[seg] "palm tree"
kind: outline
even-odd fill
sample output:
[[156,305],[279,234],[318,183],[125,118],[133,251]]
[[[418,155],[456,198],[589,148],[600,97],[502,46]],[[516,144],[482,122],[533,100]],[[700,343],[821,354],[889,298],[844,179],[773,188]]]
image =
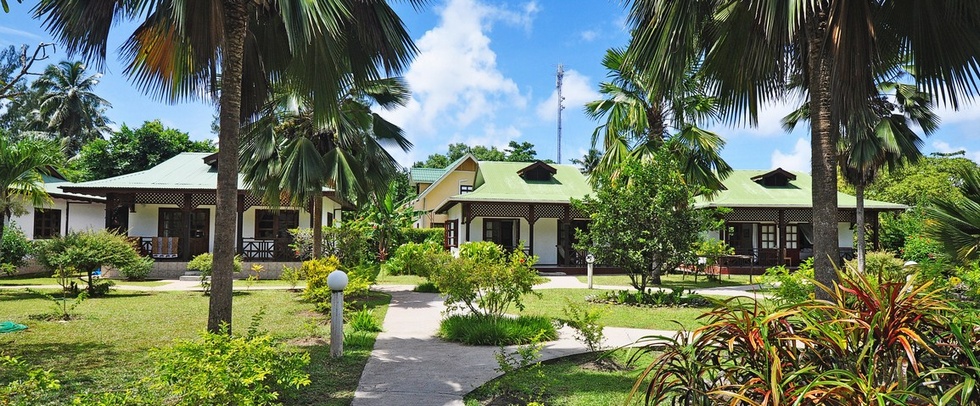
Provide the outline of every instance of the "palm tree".
[[63,61],[56,65],[49,65],[39,79],[34,82],[32,86],[39,96],[38,111],[33,114],[38,122],[33,123],[32,129],[55,132],[67,141],[66,153],[70,156],[77,154],[85,143],[102,137],[104,133],[111,131],[108,126],[111,122],[105,115],[106,108],[111,107],[110,103],[93,92],[102,74],[85,75],[86,66],[81,62],[73,62]]
[[270,103],[256,123],[247,127],[241,156],[253,158],[242,163],[242,170],[246,182],[263,195],[266,202],[277,206],[284,195],[292,205],[303,205],[312,200],[314,205],[313,244],[313,257],[319,256],[321,239],[321,210],[322,188],[326,186],[334,189],[339,197],[349,202],[363,204],[372,196],[384,196],[399,167],[395,159],[385,150],[384,145],[396,146],[406,152],[413,146],[403,135],[402,130],[371,110],[372,104],[388,109],[404,106],[409,99],[410,93],[402,78],[387,78],[367,82],[363,85],[347,89],[341,97],[339,116],[325,122],[318,121],[314,116],[309,100],[294,94],[281,93]]
[[602,156],[602,152],[594,148],[590,148],[586,154],[585,153],[581,159],[575,158],[570,160],[571,163],[579,166],[582,173],[587,175],[591,174],[598,164]]
[[964,263],[975,261],[980,261],[980,170],[974,168],[961,170],[959,174],[962,180],[959,188],[964,198],[960,200],[941,198],[932,201],[926,209],[926,221],[925,231],[927,235],[942,243],[947,252],[958,260]]
[[[870,100],[868,107],[879,116],[878,121],[869,123],[870,127],[853,129],[844,128],[842,132],[839,161],[840,171],[846,181],[855,187],[856,204],[857,254],[858,271],[864,274],[866,248],[864,206],[864,191],[875,179],[881,169],[886,167],[891,171],[904,164],[915,164],[923,155],[921,151],[922,140],[912,128],[912,123],[920,127],[926,135],[930,135],[938,128],[939,118],[931,110],[931,102],[928,95],[919,91],[912,85],[889,80],[878,85],[880,93]],[[783,126],[788,131],[792,131],[800,119],[808,119],[809,105],[805,105],[783,118]]]
[[0,241],[2,241],[5,225],[14,214],[19,215],[25,212],[24,204],[28,204],[32,207],[42,206],[52,201],[43,186],[42,174],[60,167],[63,160],[63,156],[59,143],[50,140],[28,137],[15,142],[7,134],[0,134]]
[[[717,112],[716,105],[711,98],[706,97],[692,69],[688,78],[683,84],[683,90],[673,93],[664,92],[656,93],[646,86],[641,73],[624,66],[625,51],[618,49],[608,49],[602,62],[611,80],[600,84],[600,92],[604,98],[586,104],[586,113],[595,120],[605,119],[605,123],[596,128],[592,137],[594,147],[602,136],[604,152],[591,173],[590,180],[594,185],[617,178],[626,161],[634,159],[649,160],[663,147],[675,153],[686,179],[691,183],[704,187],[711,191],[722,189],[721,180],[728,176],[732,169],[719,155],[726,142],[717,134],[698,128],[694,123],[712,119]],[[672,126],[679,131],[669,136],[668,131]]]
[[[980,44],[980,3],[967,1],[914,2],[837,0],[776,2],[759,0],[732,1],[722,0],[632,0],[629,21],[634,34],[627,54],[627,64],[644,72],[647,85],[653,89],[678,89],[692,60],[701,63],[701,72],[733,121],[754,124],[761,105],[784,98],[790,77],[801,77],[803,93],[810,106],[811,159],[815,268],[816,279],[829,287],[835,281],[834,261],[838,258],[836,193],[839,128],[865,128],[874,118],[865,105],[877,93],[876,79],[903,60],[911,60],[917,86],[955,108],[963,96],[980,89],[977,79],[980,63],[976,57]],[[818,296],[827,297],[818,289]]]
[[[130,61],[126,71],[135,82],[147,92],[173,100],[194,98],[206,93],[217,94],[220,122],[215,227],[224,230],[236,229],[237,186],[239,162],[239,139],[242,120],[258,111],[270,95],[269,89],[283,81],[311,96],[316,116],[329,117],[338,107],[337,97],[347,82],[360,83],[402,70],[416,50],[402,22],[383,0],[252,1],[248,0],[173,0],[102,3],[67,0],[42,0],[35,9],[35,15],[41,18],[70,54],[81,54],[100,63],[105,59],[109,29],[120,20],[143,20],[122,48],[123,56]],[[235,233],[217,233],[214,243],[214,268],[207,330],[214,332],[230,331],[233,258],[235,254]]]

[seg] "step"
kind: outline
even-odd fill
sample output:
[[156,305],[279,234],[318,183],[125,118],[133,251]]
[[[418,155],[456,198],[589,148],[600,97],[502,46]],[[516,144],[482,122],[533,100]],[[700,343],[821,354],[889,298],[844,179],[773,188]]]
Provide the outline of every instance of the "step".
[[[179,277],[180,282],[181,281],[186,281],[197,282],[201,281],[201,276],[199,275],[186,275],[186,274]],[[206,277],[207,280],[210,280],[210,277]]]

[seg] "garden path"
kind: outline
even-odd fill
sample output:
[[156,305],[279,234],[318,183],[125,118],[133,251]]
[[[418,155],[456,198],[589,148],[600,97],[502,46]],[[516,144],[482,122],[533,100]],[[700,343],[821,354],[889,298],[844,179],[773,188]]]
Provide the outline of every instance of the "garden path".
[[[365,367],[353,402],[353,406],[398,405],[463,405],[463,395],[499,375],[494,354],[498,349],[494,347],[469,346],[443,341],[435,336],[445,307],[438,294],[411,292],[412,286],[397,286],[389,285],[376,288],[391,293],[392,299],[383,326],[383,332],[379,334],[370,358]],[[543,360],[586,352],[585,346],[573,338],[573,330],[567,327],[560,330],[560,340],[547,343],[541,354]],[[626,346],[647,335],[673,335],[675,332],[638,329],[606,327],[606,347]]]

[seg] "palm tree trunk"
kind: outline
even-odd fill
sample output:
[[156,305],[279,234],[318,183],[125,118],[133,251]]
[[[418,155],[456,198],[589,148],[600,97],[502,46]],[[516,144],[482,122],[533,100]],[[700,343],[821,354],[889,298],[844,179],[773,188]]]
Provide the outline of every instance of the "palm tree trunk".
[[[807,23],[809,72],[808,73],[811,115],[811,159],[813,223],[814,275],[817,282],[831,288],[836,278],[836,265],[839,260],[837,217],[837,157],[838,127],[831,112],[832,94],[830,79],[830,58],[825,46],[827,14],[821,10]],[[818,299],[829,299],[829,293],[816,286],[815,294]]]
[[312,249],[311,258],[315,259],[320,258],[322,250],[322,194],[317,196],[313,200],[313,213],[310,214],[313,216],[312,233]]
[[856,203],[856,216],[857,238],[857,262],[858,272],[862,274],[865,272],[865,253],[866,249],[865,232],[864,199],[864,182],[863,179],[855,185]]
[[223,6],[225,17],[225,46],[222,53],[221,68],[222,72],[219,111],[220,123],[216,201],[215,227],[222,232],[216,232],[207,330],[212,333],[231,333],[232,321],[232,274],[234,269],[235,243],[236,232],[228,232],[236,229],[239,153],[239,143],[244,44],[247,25],[246,4],[244,0],[223,0]]

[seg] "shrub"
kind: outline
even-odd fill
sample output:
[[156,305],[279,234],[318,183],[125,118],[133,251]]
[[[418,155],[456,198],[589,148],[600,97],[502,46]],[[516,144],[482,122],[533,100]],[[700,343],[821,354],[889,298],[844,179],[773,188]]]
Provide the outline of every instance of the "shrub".
[[[188,270],[199,272],[201,279],[201,285],[204,289],[204,294],[209,294],[211,285],[210,280],[213,269],[213,253],[203,253],[194,257],[187,265]],[[233,260],[234,272],[237,273],[241,272],[243,266],[241,257],[236,255]]]
[[474,314],[488,316],[502,316],[511,305],[523,310],[522,295],[533,294],[532,287],[537,279],[537,273],[531,267],[537,258],[528,256],[521,251],[515,251],[509,254],[505,253],[501,247],[490,242],[464,243],[460,249],[460,257],[449,262],[443,267],[438,268],[429,277],[445,296],[445,303],[450,310],[467,309]]
[[350,297],[352,298],[365,296],[369,291],[370,286],[376,281],[380,269],[380,265],[371,263],[366,263],[349,268],[346,272],[348,276],[348,284],[344,290],[345,297]]
[[674,287],[669,290],[661,289],[647,289],[643,291],[632,291],[626,290],[608,291],[601,295],[588,297],[588,301],[594,302],[646,307],[675,307],[679,306],[696,307],[702,307],[709,304],[708,300],[699,295],[694,294],[684,295],[684,288]]
[[333,271],[339,268],[340,264],[336,257],[331,256],[327,258],[320,258],[303,262],[299,272],[306,279],[307,283],[303,293],[303,298],[307,301],[314,304],[314,307],[321,312],[329,310],[331,296],[331,292],[327,283],[327,277]]
[[762,278],[763,283],[768,285],[774,301],[780,304],[792,304],[801,303],[811,299],[814,293],[813,276],[813,259],[809,258],[802,262],[796,271],[792,271],[784,266],[779,266],[768,268]]
[[907,236],[901,251],[901,258],[907,261],[913,261],[921,263],[937,259],[937,257],[945,256],[942,244],[935,240],[918,235]]
[[603,332],[604,326],[599,322],[604,312],[602,308],[581,303],[573,302],[566,298],[566,304],[562,311],[565,317],[562,321],[569,326],[576,330],[576,339],[585,344],[591,353],[601,350],[602,343],[604,336]]
[[31,254],[33,250],[31,243],[20,228],[13,224],[9,224],[4,227],[3,237],[0,243],[0,264],[9,265],[14,268],[23,265],[27,256]]
[[309,376],[304,370],[310,359],[308,353],[294,353],[267,334],[240,336],[204,332],[198,341],[179,341],[170,348],[153,351],[156,388],[180,400],[180,404],[194,405],[199,404],[276,404],[280,388],[310,385]]
[[416,286],[413,290],[414,292],[425,293],[441,293],[438,288],[433,282],[429,281],[425,281]]
[[[37,253],[39,262],[46,268],[53,272],[70,274],[79,273],[90,277],[92,272],[104,265],[111,266],[120,269],[138,266],[137,262],[143,261],[129,241],[126,236],[110,231],[101,230],[97,231],[71,232],[64,236],[56,237],[41,245]],[[88,289],[90,296],[98,296],[100,289],[96,289],[95,285],[89,282]]]
[[374,315],[372,310],[368,309],[365,305],[361,310],[349,313],[350,314],[348,322],[349,326],[355,331],[374,332],[378,332],[382,331],[382,326]]
[[5,405],[26,405],[46,403],[41,401],[48,400],[57,394],[60,389],[61,385],[52,372],[40,369],[11,356],[0,354],[0,375],[10,380],[6,385],[0,386],[0,402]]
[[[893,254],[889,252],[879,251],[865,253],[865,272],[871,281],[878,281],[904,283],[907,276],[911,274],[912,270],[904,267],[904,261],[898,258]],[[851,269],[857,270],[857,259],[845,261],[845,265]]]
[[538,341],[549,341],[557,339],[557,331],[551,320],[546,317],[538,316],[522,316],[515,318],[505,317],[485,316],[473,314],[453,315],[446,318],[441,322],[438,335],[446,340],[471,345],[486,345],[499,346],[504,345],[527,344]]
[[[352,226],[344,222],[340,227],[323,226],[322,231],[322,241],[320,257],[327,257],[334,256],[343,264],[358,264],[368,261],[373,255],[370,248],[366,231]],[[303,259],[312,259],[312,229],[304,228],[288,230],[293,237],[293,242],[291,246],[299,257]]]
[[435,268],[443,266],[452,258],[451,254],[443,248],[441,244],[429,242],[425,243],[406,243],[397,248],[394,253],[383,266],[385,273],[389,275],[416,275],[424,277],[428,277]]
[[287,266],[283,266],[279,279],[286,282],[290,284],[290,290],[295,290],[299,280],[301,279],[301,275],[300,271],[296,268],[291,267]]
[[151,257],[141,257],[140,258],[127,265],[120,268],[119,271],[122,276],[129,280],[142,280],[146,278],[152,270],[154,261]]
[[419,244],[426,243],[434,243],[439,245],[440,247],[444,245],[445,230],[442,228],[416,228],[406,227],[401,230],[404,243],[415,243]]

